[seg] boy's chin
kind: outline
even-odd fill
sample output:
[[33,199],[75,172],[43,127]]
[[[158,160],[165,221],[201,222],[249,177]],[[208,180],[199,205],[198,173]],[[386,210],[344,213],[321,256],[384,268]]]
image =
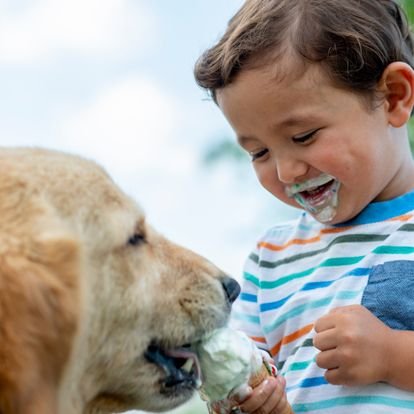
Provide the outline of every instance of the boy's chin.
[[323,224],[328,225],[336,225],[345,223],[351,220],[356,217],[359,213],[358,211],[356,214],[339,210],[328,220],[323,220],[319,219],[317,215],[315,214],[310,213],[314,219]]

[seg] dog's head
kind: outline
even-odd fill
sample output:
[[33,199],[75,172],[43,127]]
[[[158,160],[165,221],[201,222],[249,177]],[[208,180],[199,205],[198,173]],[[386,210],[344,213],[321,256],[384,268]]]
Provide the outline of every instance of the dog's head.
[[0,155],[0,350],[0,410],[2,414],[28,412],[27,407],[32,407],[31,413],[113,412],[134,408],[150,411],[159,411],[173,408],[189,399],[199,380],[199,368],[191,346],[208,332],[226,323],[232,302],[239,292],[238,284],[205,259],[167,240],[148,225],[141,209],[114,184],[104,171],[93,163],[77,157],[44,150],[2,149]]

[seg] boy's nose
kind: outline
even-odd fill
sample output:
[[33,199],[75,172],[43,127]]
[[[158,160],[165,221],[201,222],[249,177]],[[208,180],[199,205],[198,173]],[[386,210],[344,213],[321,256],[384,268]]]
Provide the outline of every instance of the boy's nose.
[[291,184],[302,181],[306,175],[308,171],[308,165],[304,162],[300,160],[293,158],[284,157],[277,159],[276,164],[277,173],[279,181],[285,184]]

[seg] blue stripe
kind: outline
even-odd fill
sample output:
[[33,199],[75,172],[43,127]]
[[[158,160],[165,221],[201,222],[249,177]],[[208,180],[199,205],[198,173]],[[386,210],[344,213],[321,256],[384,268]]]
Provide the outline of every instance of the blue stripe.
[[335,280],[331,280],[333,281],[314,282],[310,282],[305,284],[300,290],[303,291],[313,290],[316,289],[330,286],[331,284],[335,282]]
[[341,227],[379,222],[403,215],[413,210],[414,200],[414,191],[412,191],[390,200],[370,203],[358,216],[346,222],[334,225],[336,227]]
[[350,270],[347,274],[347,275],[352,276],[365,276],[370,274],[372,268],[357,268]]
[[246,293],[241,293],[239,298],[244,301],[250,302],[257,303],[257,295],[250,294]]
[[[310,282],[305,284],[299,291],[306,291],[321,288],[327,287],[336,282],[347,277],[358,277],[365,276],[369,275],[371,268],[356,268],[346,273],[339,278],[335,280],[316,282]],[[264,312],[277,309],[281,307],[285,303],[294,295],[292,294],[286,297],[274,302],[268,302],[260,304],[260,311]]]
[[269,324],[264,325],[262,329],[265,334],[267,334],[271,332],[277,328],[289,319],[297,316],[309,310],[318,308],[329,305],[333,300],[348,300],[353,299],[359,295],[361,295],[361,291],[340,291],[334,295],[313,301],[309,301],[292,309],[278,317],[278,318]]
[[285,303],[294,295],[292,294],[278,301],[272,302],[262,303],[260,306],[260,311],[263,312],[280,308]]
[[310,377],[312,378],[307,378],[297,384],[291,386],[286,388],[287,393],[288,392],[294,389],[303,388],[307,388],[319,386],[328,384],[327,380],[323,377]]

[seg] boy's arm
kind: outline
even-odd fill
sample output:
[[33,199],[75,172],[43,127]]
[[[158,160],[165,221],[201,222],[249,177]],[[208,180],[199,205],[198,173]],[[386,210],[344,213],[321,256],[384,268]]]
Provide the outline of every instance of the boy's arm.
[[391,339],[389,364],[389,369],[386,378],[383,380],[396,387],[410,391],[414,391],[414,332],[412,331],[392,330]]
[[371,384],[382,381],[402,389],[414,391],[414,332],[393,330],[387,326],[362,305],[352,305],[334,309],[315,323],[315,329],[314,346],[321,351],[316,358],[317,365],[327,370],[325,376],[329,383],[354,386]]

